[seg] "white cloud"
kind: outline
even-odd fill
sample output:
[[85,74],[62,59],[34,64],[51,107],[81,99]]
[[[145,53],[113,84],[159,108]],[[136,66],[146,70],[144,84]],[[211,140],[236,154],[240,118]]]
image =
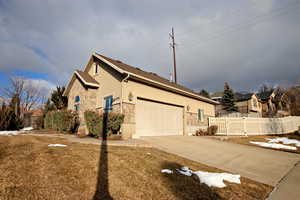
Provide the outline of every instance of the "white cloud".
[[56,87],[57,86],[52,83],[46,80],[40,79],[26,79],[25,82],[25,86],[29,86],[30,88],[30,86],[36,89],[41,92],[41,95],[43,95],[47,97],[49,96],[53,89],[54,90]]
[[[299,75],[298,69],[300,61],[300,27],[295,9],[278,17],[252,19],[258,15],[268,13],[276,6],[280,8],[281,0],[225,1],[171,1],[137,1],[133,0],[121,1],[96,1],[92,0],[88,2],[55,0],[46,2],[30,0],[24,1],[11,0],[3,2],[0,6],[0,70],[7,69],[14,67],[49,74],[50,80],[57,80],[59,84],[66,83],[74,69],[83,68],[92,52],[96,51],[105,55],[113,57],[148,71],[153,71],[169,79],[169,73],[172,69],[172,61],[168,35],[172,26],[175,26],[175,34],[178,45],[177,53],[179,81],[184,84],[194,89],[206,88],[211,90],[222,89],[224,81],[229,81],[237,89],[247,89],[255,87],[264,81],[288,80],[295,81]],[[39,48],[43,52],[36,52],[30,47]]]

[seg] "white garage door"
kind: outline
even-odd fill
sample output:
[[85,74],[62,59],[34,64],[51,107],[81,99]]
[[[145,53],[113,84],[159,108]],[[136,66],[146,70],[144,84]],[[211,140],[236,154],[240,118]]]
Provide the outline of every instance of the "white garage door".
[[171,105],[168,105],[145,100],[138,99],[136,106],[136,134],[139,136],[157,136],[178,135],[183,135],[183,108]]

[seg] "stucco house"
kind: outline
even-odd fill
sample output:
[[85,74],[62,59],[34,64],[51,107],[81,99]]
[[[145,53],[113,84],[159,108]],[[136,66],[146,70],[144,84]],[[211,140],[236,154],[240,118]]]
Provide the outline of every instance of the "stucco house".
[[260,102],[262,105],[262,113],[263,117],[267,117],[271,115],[272,116],[276,111],[276,107],[274,103],[274,99],[276,95],[275,91],[271,90],[273,91],[264,91],[257,94],[258,97]]
[[146,72],[140,69],[126,64],[120,61],[101,55],[97,53],[93,53],[83,71],[75,70],[65,90],[64,95],[68,97],[68,109],[78,111],[81,121],[80,131],[84,130],[83,112],[87,110],[96,110],[100,112],[119,112],[125,115],[124,123],[121,128],[122,137],[127,138],[137,138],[141,136],[187,135],[192,134],[197,129],[204,126],[208,126],[208,117],[215,116],[215,106],[218,102],[204,97],[188,89],[150,72]]
[[258,97],[255,93],[237,93],[239,92],[234,93],[234,102],[238,109],[238,113],[227,113],[223,108],[222,103],[223,91],[220,91],[213,94],[212,95],[212,99],[216,101],[220,102],[220,104],[216,106],[216,114],[217,116],[226,117],[224,116],[232,117],[236,116],[237,117],[245,116],[252,117],[261,117],[262,115],[262,105],[259,98]]
[[252,114],[261,117],[262,111],[262,106],[256,94],[252,93],[240,94],[242,93],[235,93],[235,103],[238,108],[238,111],[241,113],[246,113],[251,115]]

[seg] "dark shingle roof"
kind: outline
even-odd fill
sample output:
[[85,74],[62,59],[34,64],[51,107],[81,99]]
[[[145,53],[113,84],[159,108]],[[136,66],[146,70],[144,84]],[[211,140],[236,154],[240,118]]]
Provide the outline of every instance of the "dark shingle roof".
[[194,91],[175,83],[168,80],[156,74],[151,72],[147,72],[140,69],[139,68],[128,65],[118,60],[113,59],[102,55],[97,53],[96,54],[98,55],[111,63],[119,68],[123,70],[131,73],[160,83],[188,92],[198,96],[204,100],[204,101],[216,104],[218,104],[218,102],[212,100],[202,96],[197,93],[194,92]]
[[240,93],[235,93],[234,96],[235,101],[239,102],[240,101],[246,101],[250,99],[251,99],[251,98],[253,94],[254,93],[248,93],[244,94]]
[[265,100],[269,98],[273,92],[274,91],[267,91],[263,92],[257,93],[257,96],[260,98],[258,99]]
[[95,85],[99,85],[99,83],[91,76],[86,72],[83,72],[79,70],[75,70],[75,73],[78,73],[79,75],[86,83]]

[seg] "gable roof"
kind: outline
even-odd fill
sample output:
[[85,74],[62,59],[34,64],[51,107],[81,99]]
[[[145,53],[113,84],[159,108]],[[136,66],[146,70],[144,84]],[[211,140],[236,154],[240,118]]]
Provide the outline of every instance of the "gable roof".
[[260,100],[266,100],[272,95],[273,91],[267,91],[263,92],[257,93],[257,97],[258,96]]
[[84,84],[88,86],[99,87],[99,83],[91,76],[90,77],[89,73],[80,71],[81,70],[75,70],[75,74],[82,80]]
[[126,73],[133,76],[150,81],[150,82],[154,82],[160,85],[166,86],[169,88],[175,89],[179,91],[182,91],[195,97],[203,101],[214,104],[219,104],[219,102],[213,100],[202,96],[187,88],[175,83],[168,80],[154,73],[144,71],[136,67],[131,66],[122,62],[121,61],[110,58],[97,53],[93,53],[94,56],[101,60],[115,69],[121,73]]
[[239,102],[240,101],[246,101],[251,99],[254,93],[248,93],[244,94],[240,93],[235,93],[234,96],[235,101]]
[[209,96],[211,96],[211,98],[216,98],[223,97],[224,91],[216,91],[218,92],[215,92]]
[[79,70],[75,70],[69,82],[68,83],[66,88],[63,94],[63,96],[67,96],[70,90],[72,85],[76,78],[77,78],[86,86],[97,88],[100,87],[99,83],[91,76],[86,72],[83,72]]

